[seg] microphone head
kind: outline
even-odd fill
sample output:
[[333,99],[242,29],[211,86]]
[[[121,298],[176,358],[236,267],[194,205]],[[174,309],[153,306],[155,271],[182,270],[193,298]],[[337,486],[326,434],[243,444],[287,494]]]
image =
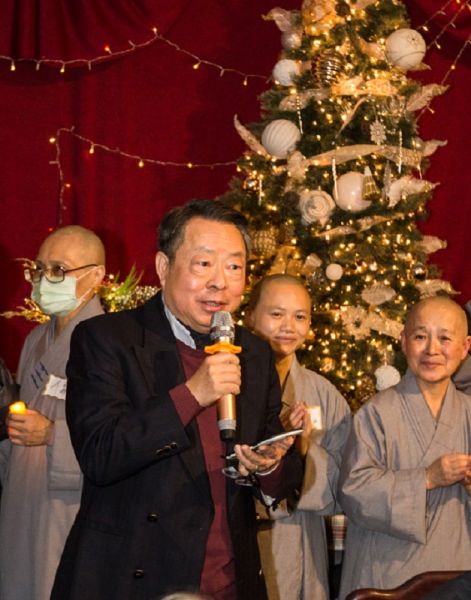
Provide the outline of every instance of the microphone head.
[[212,314],[210,325],[210,339],[213,341],[217,341],[223,338],[228,338],[231,343],[233,342],[235,335],[235,328],[231,313],[227,311],[219,311]]

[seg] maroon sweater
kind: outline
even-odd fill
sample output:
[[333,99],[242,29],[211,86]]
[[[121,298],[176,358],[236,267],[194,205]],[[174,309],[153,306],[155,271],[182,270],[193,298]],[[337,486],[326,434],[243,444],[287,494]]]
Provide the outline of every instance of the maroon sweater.
[[[226,448],[220,438],[217,423],[217,410],[215,404],[202,408],[184,383],[174,388],[170,393],[184,427],[195,417],[198,426],[214,507],[214,517],[209,532],[200,584],[200,592],[211,595],[214,600],[236,600],[234,557],[227,515],[226,479],[222,471],[225,465],[223,457]],[[196,372],[206,356],[204,351],[190,348],[178,340],[177,345],[187,380]],[[261,488],[266,495],[275,496],[281,478],[282,468],[278,468],[270,474],[260,478]]]

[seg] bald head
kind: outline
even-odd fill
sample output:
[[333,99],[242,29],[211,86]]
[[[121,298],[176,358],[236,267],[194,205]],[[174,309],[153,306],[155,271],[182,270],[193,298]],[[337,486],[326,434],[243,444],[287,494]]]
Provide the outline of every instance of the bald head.
[[456,302],[445,296],[434,296],[420,301],[411,308],[406,318],[404,330],[407,336],[416,326],[418,321],[424,318],[424,315],[428,315],[426,319],[433,319],[444,326],[451,327],[460,338],[466,338],[468,331],[468,325],[465,311]]
[[416,377],[421,390],[433,389],[443,396],[451,377],[466,356],[470,345],[470,339],[467,333],[467,320],[463,309],[456,302],[446,297],[438,296],[425,299],[416,304],[410,311],[407,317],[401,340],[402,349],[407,358],[409,368]]
[[261,297],[265,292],[269,292],[269,287],[274,284],[278,283],[293,286],[300,289],[305,294],[309,307],[311,303],[310,296],[302,281],[294,276],[286,274],[274,274],[261,278],[254,286],[249,297],[248,311],[253,311],[257,306]]
[[105,265],[105,251],[104,246],[101,240],[94,232],[79,225],[71,225],[57,229],[50,234],[42,243],[38,254],[41,255],[44,248],[59,240],[64,240],[67,245],[70,246],[77,260],[83,264],[90,264]]

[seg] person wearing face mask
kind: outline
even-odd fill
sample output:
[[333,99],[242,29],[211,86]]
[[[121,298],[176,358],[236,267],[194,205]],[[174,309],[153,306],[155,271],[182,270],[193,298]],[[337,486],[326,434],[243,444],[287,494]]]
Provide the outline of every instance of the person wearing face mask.
[[288,507],[274,511],[257,502],[257,512],[260,518],[258,536],[262,566],[270,600],[327,600],[329,595],[326,534],[323,516],[339,512],[336,496],[336,489],[342,451],[350,429],[351,419],[349,408],[345,400],[335,387],[322,376],[301,366],[296,357],[296,350],[302,346],[310,329],[311,317],[311,302],[309,294],[300,280],[288,274],[269,275],[257,282],[251,293],[247,313],[247,325],[269,342],[275,355],[275,362],[282,389],[282,402],[281,419],[286,428],[303,428],[303,432],[296,441],[298,451],[305,461],[305,470],[300,499],[295,509]]
[[6,420],[8,438],[0,443],[1,463],[0,467],[3,489],[0,510],[0,599],[5,600],[49,600],[54,577],[67,535],[79,508],[82,483],[82,476],[73,451],[65,418],[66,367],[72,331],[79,322],[103,312],[99,299],[94,293],[105,274],[105,255],[102,241],[91,231],[79,226],[68,226],[56,230],[46,238],[41,245],[36,259],[25,271],[25,277],[32,285],[31,297],[50,318],[48,322],[37,326],[26,338],[21,354],[16,378],[19,389],[19,397],[28,407],[23,414],[10,414]]

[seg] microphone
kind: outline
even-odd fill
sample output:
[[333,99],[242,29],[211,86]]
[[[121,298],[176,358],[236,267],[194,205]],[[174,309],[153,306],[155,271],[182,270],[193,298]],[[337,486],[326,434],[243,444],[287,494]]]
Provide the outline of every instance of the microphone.
[[[210,326],[210,338],[213,344],[222,344],[220,351],[225,351],[224,345],[228,345],[227,351],[232,352],[236,352],[240,350],[233,346],[235,334],[235,327],[230,312],[224,311],[219,311],[212,314]],[[224,394],[217,402],[217,412],[218,426],[220,433],[220,439],[223,441],[234,441],[236,430],[236,400],[234,394]]]

